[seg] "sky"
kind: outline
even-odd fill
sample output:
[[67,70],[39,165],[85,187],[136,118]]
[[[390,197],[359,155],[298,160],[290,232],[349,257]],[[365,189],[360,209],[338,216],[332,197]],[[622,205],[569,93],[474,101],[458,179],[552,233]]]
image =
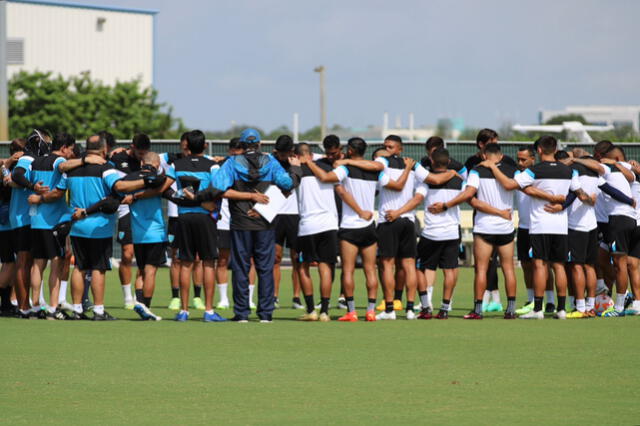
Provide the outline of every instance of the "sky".
[[182,118],[187,126],[213,130],[226,129],[233,122],[254,124],[270,131],[281,125],[292,126],[292,114],[298,112],[302,131],[319,124],[319,75],[312,70],[319,65],[326,66],[327,123],[353,127],[382,124],[384,111],[389,112],[391,125],[399,115],[406,127],[409,113],[414,112],[416,125],[429,125],[444,117],[462,118],[468,127],[499,127],[504,123],[536,124],[539,110],[586,104],[640,105],[640,57],[638,53],[640,0],[547,0],[493,1],[463,0],[441,1],[411,0],[380,1],[376,0],[215,0],[84,0],[80,3],[160,10],[157,19],[155,84],[161,99],[173,106],[175,115]]

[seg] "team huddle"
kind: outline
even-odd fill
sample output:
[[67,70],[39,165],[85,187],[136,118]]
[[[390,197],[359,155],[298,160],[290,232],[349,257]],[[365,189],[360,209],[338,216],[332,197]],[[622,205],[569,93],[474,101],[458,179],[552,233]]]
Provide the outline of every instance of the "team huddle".
[[[253,308],[261,322],[270,323],[279,301],[280,266],[285,248],[290,251],[294,308],[304,310],[301,321],[330,321],[329,306],[339,257],[340,307],[347,312],[337,320],[351,323],[360,319],[354,301],[356,266],[363,268],[367,293],[366,321],[395,320],[397,311],[405,311],[406,319],[447,319],[451,310],[461,251],[461,204],[468,203],[473,210],[474,308],[463,319],[482,319],[485,311],[504,311],[504,319],[543,319],[545,311],[558,319],[640,315],[640,189],[640,164],[626,159],[623,148],[608,141],[597,142],[591,155],[580,147],[569,152],[559,150],[556,139],[547,135],[519,149],[515,160],[501,152],[497,132],[484,128],[475,139],[479,151],[463,164],[451,158],[441,137],[426,140],[426,156],[419,162],[403,157],[403,140],[395,135],[387,136],[382,147],[369,154],[363,138],[351,137],[343,148],[338,137],[329,134],[323,141],[324,155],[313,153],[310,145],[282,134],[270,154],[262,153],[260,133],[250,128],[229,142],[227,157],[207,157],[205,135],[196,129],[181,136],[181,153],[153,153],[149,136],[136,133],[129,148],[115,148],[114,136],[104,131],[87,138],[84,149],[67,133],[51,135],[37,128],[25,139],[11,141],[9,158],[2,160],[3,181],[0,187],[0,308],[2,315],[59,320],[115,320],[104,308],[105,272],[111,269],[112,245],[115,229],[122,253],[118,270],[125,307],[133,310],[144,320],[161,320],[151,309],[158,269],[170,259],[171,309],[177,311],[175,321],[188,321],[191,307],[203,310],[204,322],[247,322]],[[517,284],[514,259],[516,252],[524,273],[527,301],[516,310]],[[437,313],[433,309],[432,294],[439,268],[444,273],[442,300]],[[497,268],[502,269],[508,303],[503,309],[497,288]],[[229,308],[228,269],[232,271],[233,318],[226,319],[218,312]],[[311,267],[318,267],[320,303],[316,305]],[[604,308],[595,305],[597,294],[610,301]],[[43,277],[49,266],[48,295],[44,293]],[[424,211],[422,227],[416,212],[421,206]],[[66,300],[70,274],[71,304]],[[512,219],[517,209],[518,229]]]

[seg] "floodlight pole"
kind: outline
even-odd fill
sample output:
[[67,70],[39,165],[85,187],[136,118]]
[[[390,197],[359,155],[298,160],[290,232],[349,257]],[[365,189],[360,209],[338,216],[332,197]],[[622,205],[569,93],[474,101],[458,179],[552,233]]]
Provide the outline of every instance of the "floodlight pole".
[[321,121],[320,125],[321,129],[321,139],[324,140],[326,133],[327,128],[326,115],[325,90],[325,67],[321,65],[315,68],[313,71],[319,73],[320,81],[320,105]]
[[7,73],[7,42],[6,25],[7,21],[6,16],[6,0],[0,0],[0,141],[6,141],[9,139],[8,124],[8,96]]

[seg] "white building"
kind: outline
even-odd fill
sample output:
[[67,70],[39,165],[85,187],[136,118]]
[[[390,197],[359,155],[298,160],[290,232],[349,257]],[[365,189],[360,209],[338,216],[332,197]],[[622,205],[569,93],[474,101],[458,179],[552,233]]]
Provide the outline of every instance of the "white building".
[[588,123],[596,125],[612,125],[616,127],[631,125],[635,132],[640,132],[640,106],[569,106],[562,110],[542,110],[539,114],[539,120],[540,124],[544,124],[550,119],[559,115],[576,114],[582,115],[586,119]]
[[157,11],[108,7],[53,1],[19,0],[8,0],[7,6],[8,78],[19,71],[51,71],[64,77],[74,76],[90,70],[92,78],[111,86],[117,81],[127,81],[140,78],[144,88],[154,84],[154,30]]

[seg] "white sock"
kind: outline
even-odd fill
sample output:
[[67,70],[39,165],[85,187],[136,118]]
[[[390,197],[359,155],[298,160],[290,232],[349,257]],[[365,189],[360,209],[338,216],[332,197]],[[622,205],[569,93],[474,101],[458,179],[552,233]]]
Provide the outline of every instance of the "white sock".
[[532,288],[527,288],[527,298],[528,296],[527,302],[533,302],[535,296],[534,293],[534,289]]
[[181,310],[180,309],[180,314],[186,313],[188,317],[189,314],[189,311]]
[[597,286],[596,293],[598,294],[607,291],[607,287],[605,283],[604,279],[598,279],[597,282]]
[[586,302],[586,310],[593,310],[595,305],[595,297],[587,297]]
[[545,295],[547,303],[550,303],[555,304],[555,295],[553,290],[545,290]]
[[623,311],[624,310],[624,306],[625,298],[626,294],[624,294],[616,293],[616,299],[614,309],[619,312]]
[[249,298],[251,303],[253,301],[253,297],[255,288],[255,285],[253,284],[249,284]]
[[576,300],[574,296],[569,296],[568,298],[568,302],[569,304],[568,309],[570,310],[576,306]]
[[35,305],[31,307],[31,312],[36,313],[40,311],[41,309],[40,305]]
[[433,286],[431,286],[427,288],[427,292],[429,307],[433,308],[432,302],[433,290]]
[[83,304],[73,304],[73,311],[80,314],[81,313],[83,312],[82,305]]
[[451,307],[450,305],[452,304],[448,303],[450,304],[442,303],[441,308],[444,311],[449,311]]
[[121,285],[123,296],[125,301],[132,301],[133,299],[133,297],[131,291],[131,284]]
[[219,296],[220,302],[223,303],[228,303],[228,298],[227,291],[228,285],[227,283],[223,283],[221,284],[217,284],[217,289]]
[[18,306],[18,304],[17,300],[12,299],[11,302],[12,305],[14,306]]
[[43,306],[47,305],[44,295],[44,292],[45,288],[44,283],[41,283],[41,290],[39,296],[39,303],[42,307]]
[[66,281],[61,281],[60,284],[60,290],[58,299],[58,303],[61,303],[66,302],[66,297],[68,282]]
[[210,310],[205,311],[205,313],[209,315],[213,315],[214,314],[214,310],[212,309]]
[[104,313],[104,305],[94,305],[93,310],[94,314],[103,315]]
[[634,300],[632,304],[632,309],[637,310],[635,311],[640,311],[640,300]]
[[585,312],[586,308],[585,303],[585,299],[576,299],[576,309],[580,312]]
[[500,298],[500,294],[499,290],[492,290],[491,293],[491,297],[493,302],[500,304],[501,302]]
[[490,292],[487,290],[486,289],[483,295],[482,303],[486,306],[489,302],[491,296],[491,292]]

